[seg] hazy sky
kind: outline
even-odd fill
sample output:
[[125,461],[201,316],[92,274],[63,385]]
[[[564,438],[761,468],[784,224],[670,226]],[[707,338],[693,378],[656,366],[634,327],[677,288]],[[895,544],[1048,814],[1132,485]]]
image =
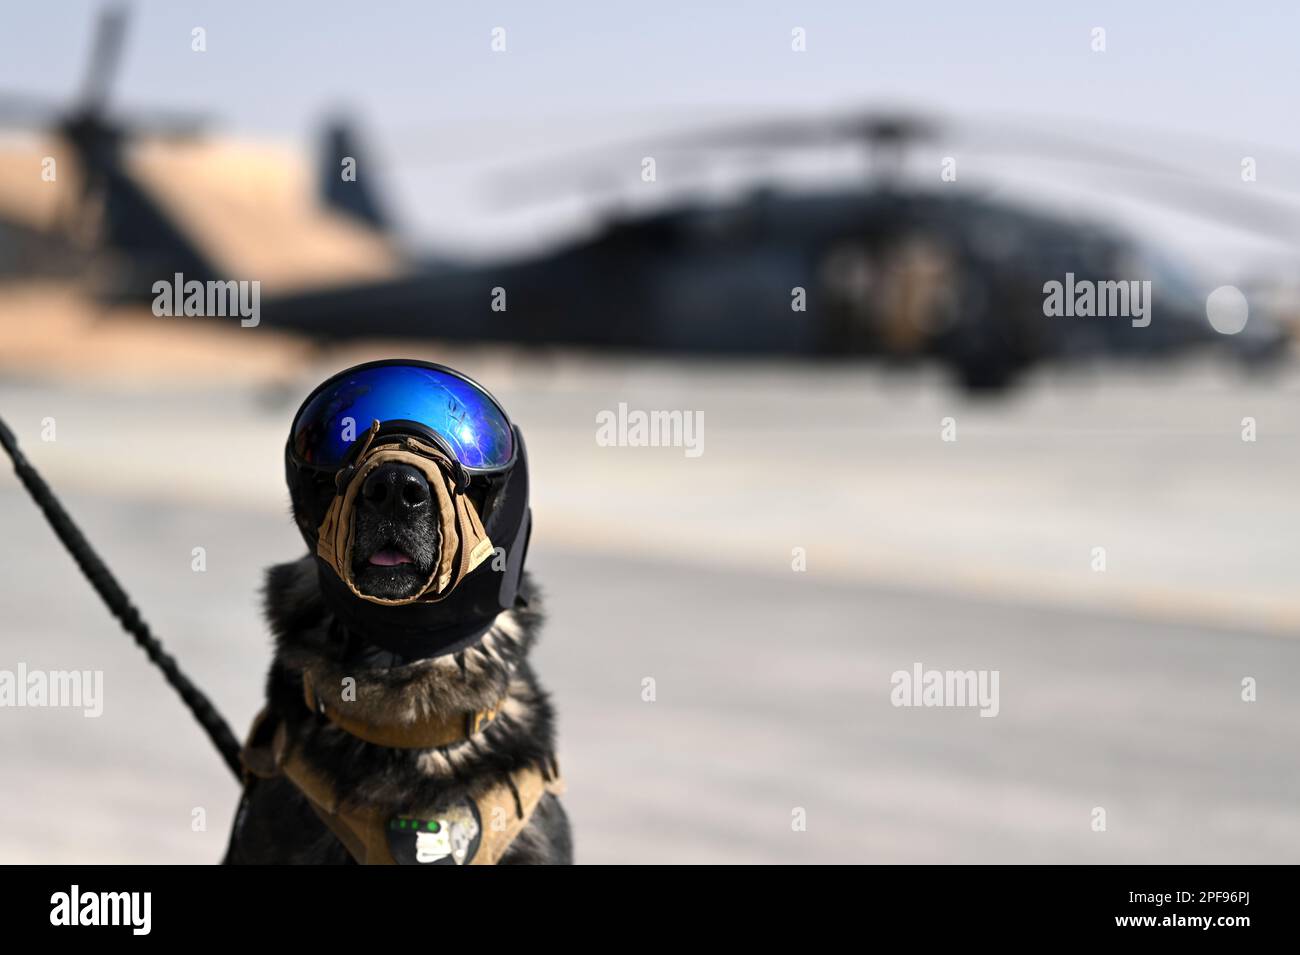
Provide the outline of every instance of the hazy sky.
[[[1300,153],[1295,44],[1300,18],[1294,3],[971,2],[629,3],[264,2],[136,2],[112,106],[193,109],[214,117],[223,131],[305,142],[324,112],[342,103],[358,111],[394,181],[405,220],[420,235],[444,240],[490,217],[466,184],[477,166],[636,131],[739,113],[798,113],[864,104],[903,102],[960,116],[1024,114],[1094,138],[1142,138],[1150,130],[1199,134],[1215,141],[1204,171],[1234,181],[1237,155],[1258,155],[1262,183],[1290,157],[1271,162],[1269,145]],[[66,99],[79,87],[98,3],[67,0],[57,3],[9,2],[0,7],[0,91],[26,91]],[[191,28],[206,29],[207,52],[191,51]],[[791,52],[793,27],[807,30],[807,52]],[[492,28],[505,27],[507,52],[490,49]],[[1106,52],[1091,51],[1093,27],[1106,29]]]

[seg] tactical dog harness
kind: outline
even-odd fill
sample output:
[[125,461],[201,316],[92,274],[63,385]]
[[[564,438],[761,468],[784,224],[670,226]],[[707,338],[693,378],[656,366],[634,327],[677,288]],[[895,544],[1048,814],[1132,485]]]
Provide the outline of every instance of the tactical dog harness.
[[[241,757],[247,778],[283,776],[301,792],[313,810],[359,864],[420,864],[495,865],[528,822],[545,792],[560,794],[564,786],[553,766],[527,766],[513,772],[506,780],[473,797],[434,807],[421,807],[395,814],[377,807],[343,804],[332,781],[309,763],[289,735],[286,725],[270,716],[265,708],[255,719]],[[384,725],[353,719],[316,695],[311,679],[304,673],[304,704],[345,733],[370,743],[391,748],[420,749],[449,746],[473,737],[497,717],[497,708],[468,713],[452,719],[432,717],[416,724]]]

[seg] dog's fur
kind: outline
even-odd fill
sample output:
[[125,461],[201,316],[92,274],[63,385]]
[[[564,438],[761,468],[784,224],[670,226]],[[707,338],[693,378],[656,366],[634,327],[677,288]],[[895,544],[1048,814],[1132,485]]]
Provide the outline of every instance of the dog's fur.
[[[316,561],[310,556],[268,569],[264,608],[275,638],[275,654],[267,682],[267,705],[270,718],[283,722],[309,762],[335,781],[336,793],[343,802],[379,806],[396,814],[476,795],[506,780],[511,772],[527,765],[554,766],[554,714],[526,659],[542,620],[538,597],[527,574],[522,582],[529,606],[500,613],[492,629],[470,648],[444,656],[405,663],[349,634],[321,596]],[[226,863],[348,863],[352,859],[291,782],[280,776],[269,779],[254,778],[248,785],[235,817]],[[436,749],[391,749],[354,738],[304,706],[303,673],[309,670],[315,686],[338,686],[345,676],[356,680],[355,716],[386,721],[423,714],[452,716],[501,704],[497,718],[468,740]],[[398,519],[359,508],[354,559],[394,545],[413,556],[412,564],[373,569],[384,572],[356,578],[364,590],[389,596],[418,592],[437,549],[437,525],[418,513]],[[547,793],[500,863],[505,864],[555,864],[572,862],[568,820],[556,796]]]

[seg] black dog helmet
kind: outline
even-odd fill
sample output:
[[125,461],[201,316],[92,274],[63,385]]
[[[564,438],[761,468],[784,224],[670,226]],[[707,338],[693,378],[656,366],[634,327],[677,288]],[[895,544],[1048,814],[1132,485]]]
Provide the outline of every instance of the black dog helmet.
[[[490,393],[471,378],[444,366],[415,360],[393,359],[360,364],[335,374],[312,391],[295,414],[285,450],[286,478],[301,534],[316,557],[323,594],[338,618],[362,639],[409,659],[448,653],[475,642],[491,625],[497,614],[525,602],[520,587],[531,525],[526,454],[522,435]],[[467,495],[482,521],[484,531],[497,550],[436,600],[416,600],[397,606],[384,606],[357,595],[320,554],[320,528],[336,499],[344,495],[366,446],[407,437],[440,450],[450,471],[449,481],[454,493]]]

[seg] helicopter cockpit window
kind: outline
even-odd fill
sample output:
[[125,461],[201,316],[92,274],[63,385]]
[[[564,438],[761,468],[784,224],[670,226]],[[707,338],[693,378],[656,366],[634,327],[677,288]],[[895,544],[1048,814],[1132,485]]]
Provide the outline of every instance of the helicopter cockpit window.
[[1134,248],[1125,256],[1122,265],[1124,273],[1137,280],[1149,280],[1164,302],[1199,313],[1204,306],[1204,298],[1207,290],[1202,290],[1190,272],[1180,263],[1165,253],[1150,246],[1143,245]]

